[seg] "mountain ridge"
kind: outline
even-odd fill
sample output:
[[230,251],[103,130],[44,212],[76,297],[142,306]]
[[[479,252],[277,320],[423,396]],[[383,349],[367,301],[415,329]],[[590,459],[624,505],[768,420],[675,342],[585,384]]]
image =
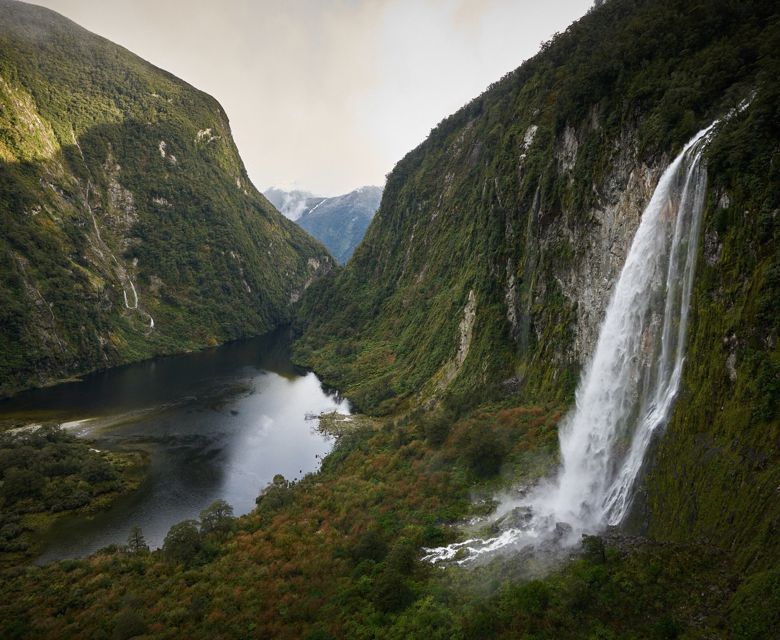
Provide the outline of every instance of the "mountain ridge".
[[295,191],[287,192],[275,188],[267,189],[264,195],[287,217],[294,220],[298,225],[324,244],[331,252],[339,264],[346,264],[361,241],[373,217],[380,205],[383,189],[375,186],[362,186],[344,195],[329,197],[320,197],[304,191]]

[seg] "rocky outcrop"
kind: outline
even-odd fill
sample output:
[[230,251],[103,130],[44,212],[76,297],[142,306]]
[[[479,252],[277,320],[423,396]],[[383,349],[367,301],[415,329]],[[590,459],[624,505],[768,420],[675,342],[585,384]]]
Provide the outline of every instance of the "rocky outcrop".
[[[583,365],[592,354],[613,286],[618,277],[643,212],[667,163],[667,159],[663,158],[649,166],[639,159],[634,132],[627,132],[615,143],[614,158],[600,188],[599,204],[585,211],[585,218],[590,221],[587,233],[566,223],[554,229],[555,237],[565,236],[574,251],[572,263],[567,269],[561,269],[555,275],[565,297],[576,310],[573,347],[579,363]],[[577,139],[572,129],[567,129],[563,138]],[[543,241],[551,245],[555,238],[548,237]]]
[[458,326],[458,337],[457,350],[453,359],[446,363],[437,377],[437,383],[438,392],[444,391],[460,372],[468,355],[473,336],[474,326],[476,318],[477,308],[477,302],[474,290],[469,291],[467,302],[463,310],[462,318]]

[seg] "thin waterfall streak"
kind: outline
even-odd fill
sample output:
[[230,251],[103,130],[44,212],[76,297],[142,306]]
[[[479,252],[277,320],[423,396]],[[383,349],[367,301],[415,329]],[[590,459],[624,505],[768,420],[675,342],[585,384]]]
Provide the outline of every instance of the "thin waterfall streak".
[[[677,283],[675,277],[679,270],[678,254],[675,250],[682,232],[681,228],[685,222],[683,212],[685,212],[688,199],[687,195],[691,176],[690,169],[686,174],[675,227],[666,279],[666,287],[668,292],[664,312],[663,335],[661,341],[662,349],[659,370],[659,376],[663,379],[669,370],[669,343],[671,339],[672,325],[672,315],[677,305],[672,292],[676,291]],[[664,389],[659,385],[656,390],[656,396]]]

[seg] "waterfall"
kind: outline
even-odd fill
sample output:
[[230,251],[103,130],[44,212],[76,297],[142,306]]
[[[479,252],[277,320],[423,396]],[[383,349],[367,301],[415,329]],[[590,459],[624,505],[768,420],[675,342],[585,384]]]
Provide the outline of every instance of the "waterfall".
[[554,512],[562,518],[595,528],[602,524],[619,524],[630,506],[631,492],[653,432],[665,423],[679,387],[701,216],[706,185],[706,172],[700,161],[707,135],[712,125],[696,135],[664,173],[643,215],[606,313],[592,361],[577,391],[575,410],[563,428],[560,439],[562,462],[553,504]]
[[593,356],[577,388],[575,409],[564,419],[559,431],[561,465],[556,480],[538,485],[526,497],[503,504],[494,517],[494,524],[503,532],[492,538],[477,538],[440,548],[426,549],[424,559],[434,563],[454,559],[460,564],[498,549],[533,546],[552,541],[563,546],[577,542],[583,532],[597,532],[607,526],[621,523],[630,507],[633,489],[653,434],[666,423],[679,387],[684,359],[684,348],[707,176],[700,159],[715,122],[694,136],[664,172],[644,212],[608,306]]

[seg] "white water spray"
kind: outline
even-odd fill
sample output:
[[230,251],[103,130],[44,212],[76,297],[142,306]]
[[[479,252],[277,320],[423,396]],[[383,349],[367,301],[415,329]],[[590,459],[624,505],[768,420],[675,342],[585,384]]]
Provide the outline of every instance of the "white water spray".
[[556,480],[540,485],[522,499],[502,505],[495,517],[501,535],[486,539],[476,538],[440,548],[426,549],[424,559],[435,563],[452,559],[461,564],[501,549],[531,547],[547,542],[565,546],[576,543],[582,534],[622,522],[631,505],[634,486],[653,435],[667,420],[679,387],[684,358],[684,348],[706,182],[706,171],[701,165],[702,152],[715,123],[696,134],[663,174],[642,217],[608,307],[593,357],[578,386],[575,407],[562,424],[559,437],[562,463]]

